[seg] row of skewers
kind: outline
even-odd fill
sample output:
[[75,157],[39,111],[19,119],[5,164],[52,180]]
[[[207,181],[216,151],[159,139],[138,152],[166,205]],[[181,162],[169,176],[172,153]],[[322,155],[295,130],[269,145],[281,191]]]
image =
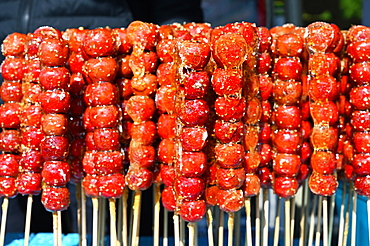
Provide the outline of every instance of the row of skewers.
[[[211,28],[210,24],[200,23],[175,24],[159,26],[134,20],[127,28],[68,29],[62,32],[52,27],[41,27],[29,34],[12,33],[3,41],[2,50],[5,59],[1,66],[3,79],[0,92],[4,104],[0,106],[0,150],[0,193],[4,198],[0,245],[4,242],[7,200],[19,194],[29,196],[27,214],[31,213],[32,196],[41,194],[44,208],[53,213],[55,245],[61,245],[61,228],[60,211],[68,209],[70,197],[66,184],[72,181],[78,188],[81,245],[86,245],[86,213],[84,208],[87,194],[93,200],[93,245],[98,245],[99,226],[105,223],[99,219],[100,198],[108,199],[111,218],[110,231],[111,245],[128,245],[127,237],[131,238],[131,245],[139,245],[141,192],[154,185],[157,212],[161,201],[165,209],[174,213],[175,244],[180,245],[181,221],[189,222],[189,245],[195,245],[196,223],[206,217],[212,222],[210,207],[217,206],[229,215],[228,245],[233,245],[234,213],[245,207],[247,215],[247,245],[252,245],[250,213],[252,197],[259,196],[260,190],[272,189],[278,197],[285,199],[285,245],[292,244],[291,202],[300,187],[307,183],[312,193],[319,195],[324,219],[328,217],[327,198],[335,195],[339,180],[353,183],[356,194],[369,197],[370,166],[369,67],[370,28],[363,26],[354,26],[343,32],[334,24],[316,22],[302,28],[289,24],[269,29],[244,22]],[[123,223],[117,231],[116,199],[121,198],[119,221],[127,220],[127,190],[134,191],[133,218],[129,236],[127,224]],[[324,220],[323,242],[325,246],[329,243],[328,221]],[[27,216],[25,242],[28,243],[30,216]],[[154,241],[158,246],[158,229],[156,225]],[[155,221],[159,222],[159,213],[155,212]],[[211,245],[212,238],[210,229],[209,240]]]

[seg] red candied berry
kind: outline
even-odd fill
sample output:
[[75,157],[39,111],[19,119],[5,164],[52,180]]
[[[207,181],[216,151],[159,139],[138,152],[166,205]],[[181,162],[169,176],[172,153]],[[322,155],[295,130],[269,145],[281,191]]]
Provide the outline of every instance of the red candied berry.
[[40,94],[39,99],[43,110],[45,114],[60,113],[67,113],[70,107],[71,98],[69,93],[63,90],[54,90],[50,91],[45,91]]
[[158,158],[161,162],[169,164],[174,162],[174,161],[176,154],[175,143],[173,139],[163,138],[165,139],[162,139],[158,147],[157,153],[158,157]]
[[42,129],[46,135],[63,135],[67,133],[68,122],[67,117],[63,114],[44,114],[41,119],[41,123]]
[[243,207],[244,203],[244,198],[243,191],[239,189],[238,190],[234,189],[230,189],[232,190],[219,190],[218,197],[218,204],[221,210],[227,212],[236,212],[240,210]]
[[265,74],[269,73],[272,67],[272,59],[270,54],[266,52],[262,53],[260,53],[258,54],[257,65],[257,73],[260,74]]
[[157,130],[159,137],[164,138],[173,138],[175,137],[176,121],[176,117],[173,115],[166,114],[162,114],[159,118],[157,124]]
[[21,133],[17,130],[5,129],[1,132],[0,133],[0,150],[4,152],[16,152],[20,150],[22,138]]
[[366,131],[370,130],[370,115],[368,111],[358,110],[354,110],[356,111],[353,111],[351,119],[351,125],[353,126],[354,130],[361,131]]
[[183,150],[186,151],[200,151],[205,145],[208,136],[206,128],[190,127],[184,127],[180,135],[180,141],[182,145]]
[[25,52],[30,59],[36,58],[38,55],[37,56],[39,46],[42,41],[45,38],[39,33],[28,33],[27,35],[27,39],[25,45]]
[[312,148],[312,147],[309,142],[305,141],[302,144],[300,151],[301,161],[303,163],[307,162],[311,156],[313,151]]
[[173,165],[169,165],[163,164],[160,167],[160,173],[161,179],[164,185],[167,186],[172,186],[174,183],[175,177],[176,179],[176,174],[175,169]]
[[180,47],[178,53],[182,62],[182,65],[188,68],[196,70],[202,70],[207,64],[210,58],[210,48],[208,44],[204,43],[199,43],[191,41],[183,41],[180,45]]
[[133,93],[131,86],[131,79],[123,78],[117,78],[116,77],[115,82],[118,86],[120,98],[123,99],[129,99]]
[[61,39],[62,37],[62,32],[59,30],[53,27],[49,26],[42,26],[38,28],[34,31],[34,34],[39,35],[44,39],[44,38],[48,38]]
[[259,168],[258,172],[258,176],[260,180],[260,184],[262,188],[272,188],[272,185],[273,181],[275,178],[273,170],[271,169],[267,166]]
[[272,159],[273,154],[271,145],[269,144],[264,143],[258,146],[261,159],[260,160],[260,165],[263,166],[267,166],[270,162]]
[[362,153],[358,154],[355,154],[351,164],[352,164],[353,167],[356,174],[357,175],[363,176],[370,175],[370,155],[369,155],[366,153]]
[[354,183],[355,190],[358,195],[363,196],[369,197],[370,195],[370,176],[359,176],[355,178]]
[[243,127],[243,123],[240,121],[234,122],[230,122],[219,120],[218,119],[215,123],[214,128],[214,133],[216,137],[220,142],[224,143],[228,143],[232,142],[236,143],[241,141],[244,129]]
[[202,152],[198,152],[184,151],[182,154],[180,163],[176,166],[176,172],[183,176],[191,178],[192,177],[200,177],[205,173],[207,166],[207,159],[206,155]]
[[261,186],[259,177],[255,174],[246,173],[245,178],[244,184],[242,188],[243,194],[244,192],[244,197],[250,197],[255,196],[258,194],[259,194]]
[[278,106],[275,110],[274,114],[276,126],[279,128],[290,129],[296,129],[300,127],[301,123],[301,117],[300,108],[296,106],[286,106],[282,105],[284,106]]
[[40,173],[28,172],[30,173],[22,173],[18,175],[16,182],[17,188],[19,193],[23,195],[39,195],[41,192],[42,186],[41,188],[42,181],[42,177]]
[[244,119],[245,123],[253,125],[258,123],[261,119],[263,111],[262,107],[261,102],[258,98],[252,98],[247,101],[247,103],[245,111],[246,112],[245,115]]
[[272,79],[269,75],[260,75],[258,76],[259,80],[260,88],[260,92],[261,100],[264,101],[269,99],[272,93],[273,88],[273,84]]
[[356,152],[361,153],[370,153],[370,133],[368,132],[355,132],[353,135],[353,142]]
[[43,140],[40,145],[41,153],[45,161],[62,160],[63,160],[67,157],[68,153],[69,144],[67,138],[63,136],[48,136],[43,139]]
[[309,70],[312,76],[327,75],[336,76],[339,71],[341,65],[340,62],[341,62],[338,56],[337,56],[333,53],[314,53],[310,55],[308,62]]
[[70,182],[74,184],[82,183],[81,182],[84,176],[83,168],[82,163],[83,162],[79,159],[81,158],[73,158],[70,162],[70,169],[71,167],[70,176]]
[[283,176],[291,177],[291,178],[296,176],[298,174],[300,165],[301,164],[301,160],[299,155],[293,154],[277,153],[274,159],[274,162],[273,167],[276,175]]
[[338,95],[338,89],[337,82],[335,78],[329,75],[321,75],[323,76],[318,76],[312,79],[309,84],[309,96],[310,96],[312,100],[317,101],[332,101],[336,99]]
[[317,149],[330,150],[334,150],[337,145],[338,141],[338,131],[337,129],[333,127],[328,127],[330,128],[323,127],[325,128],[313,128],[310,139],[312,146]]
[[148,145],[152,144],[155,139],[156,135],[156,124],[152,121],[144,121],[146,122],[142,122],[133,124],[130,130],[130,134],[132,139],[138,142],[143,145]]
[[53,186],[64,186],[69,182],[70,174],[70,168],[68,163],[63,161],[45,161],[43,165],[43,169],[41,174],[46,185]]
[[246,173],[252,173],[256,172],[258,167],[259,167],[260,163],[261,157],[259,152],[250,151],[246,153],[245,152],[245,157],[243,165]]
[[5,102],[19,102],[21,101],[23,96],[22,91],[22,83],[20,82],[10,81],[4,80],[0,88],[0,98]]
[[115,127],[117,126],[120,119],[120,113],[118,108],[114,105],[105,105],[107,106],[103,106],[91,107],[90,114],[90,120],[92,125],[96,128],[110,128]]
[[96,58],[92,58],[88,60],[84,63],[83,70],[84,75],[88,79],[89,83],[104,82],[106,82],[113,81],[117,73],[118,69],[117,61],[114,58],[110,57],[100,57]]
[[37,105],[25,105],[25,107],[23,107],[21,117],[21,124],[24,126],[40,127],[41,123],[42,111],[41,106]]
[[334,42],[335,44],[335,31],[336,31],[332,25],[328,23],[318,21],[310,24],[306,27],[307,33],[305,36],[306,45],[307,45],[309,49],[312,53],[319,52],[332,52],[332,48]]
[[118,90],[117,86],[111,83],[107,82],[103,82],[101,83],[97,83],[89,84],[86,88],[84,95],[84,100],[86,105],[89,106],[96,106],[109,105],[116,104],[118,101],[119,97]]
[[309,175],[311,171],[310,167],[309,166],[309,165],[303,163],[300,165],[300,169],[298,174],[296,178],[300,185],[302,184],[302,182],[306,180]]
[[350,66],[349,70],[349,74],[351,79],[356,85],[360,85],[367,84],[370,80],[370,64],[367,62],[362,62],[358,63],[355,63]]
[[245,39],[241,34],[235,33],[228,33],[230,34],[225,34],[219,37],[213,44],[213,55],[215,60],[219,67],[231,69],[240,67],[244,61],[247,55],[247,49],[250,49]]
[[99,177],[99,195],[105,198],[117,198],[121,197],[124,191],[125,185],[125,179],[123,174],[117,173],[113,174]]
[[26,128],[22,128],[22,144],[25,148],[39,150],[40,148],[41,140],[42,142],[45,137],[45,134],[43,130],[41,128],[27,127]]
[[1,114],[0,121],[0,127],[5,128],[19,128],[20,122],[20,118],[19,116],[21,112],[19,103],[5,103],[0,106],[0,116]]
[[184,201],[197,200],[201,197],[204,192],[205,186],[205,181],[201,178],[197,177],[193,177],[189,178],[179,176],[181,177],[177,177],[174,183],[174,189],[176,193],[177,197]]
[[121,55],[116,58],[117,60],[118,69],[117,72],[117,77],[123,77],[130,78],[134,75],[133,74],[132,68],[131,68],[129,63],[130,59],[130,55]]
[[257,33],[259,40],[259,49],[258,51],[262,53],[262,52],[269,51],[272,42],[272,38],[269,29],[265,27],[257,27]]
[[304,48],[304,42],[303,38],[298,35],[294,33],[290,33],[279,36],[276,40],[276,50],[279,56],[286,57],[300,57],[303,52]]
[[35,150],[29,149],[29,150],[22,152],[22,157],[19,163],[20,167],[20,170],[24,172],[30,171],[33,172],[41,172],[42,168],[43,160],[43,158],[40,152],[41,151]]
[[15,56],[15,57],[19,56],[23,56],[25,51],[25,44],[27,39],[27,35],[21,33],[15,32],[11,34],[10,34],[3,40],[2,47],[2,52],[3,56],[7,57],[8,56]]
[[171,39],[161,39],[163,40],[159,41],[156,47],[156,51],[159,58],[161,62],[166,63],[168,63],[173,62],[176,56],[176,50],[177,40]]
[[212,85],[215,92],[220,96],[236,95],[240,95],[243,86],[242,73],[240,69],[224,69],[218,68],[213,72],[212,79]]
[[0,154],[0,176],[5,176],[16,177],[18,174],[19,159],[16,155],[12,154]]
[[363,85],[365,86],[357,87],[355,88],[350,91],[350,102],[355,109],[363,110],[370,109],[370,99],[369,101],[370,95],[370,85]]
[[132,90],[134,95],[137,95],[150,96],[154,94],[157,88],[157,78],[155,75],[151,74],[145,74],[142,76],[138,77],[134,76],[131,80],[131,84]]
[[158,63],[158,57],[156,53],[157,52],[149,51],[148,52],[144,52],[139,54],[132,53],[130,56],[129,61],[129,65],[135,75],[137,74],[138,75],[142,73],[155,73]]
[[95,197],[99,196],[99,176],[91,175],[87,174],[83,179],[82,184],[82,186],[84,190],[86,195],[90,197]]
[[155,96],[156,104],[158,110],[163,113],[167,113],[172,114],[174,111],[175,113],[175,105],[176,89],[175,87],[161,86],[157,91]]
[[205,124],[207,122],[210,111],[210,110],[205,100],[196,99],[194,100],[185,100],[183,107],[182,106],[179,113],[179,117],[182,123],[186,126],[190,127],[197,126],[201,126]]
[[189,32],[193,38],[194,39],[200,42],[208,42],[210,34],[210,33],[212,29],[209,23],[201,23],[189,22],[184,25],[185,29],[189,31]]
[[207,183],[208,186],[212,185],[216,185],[217,183],[217,175],[216,177],[217,169],[218,167],[217,162],[212,162],[208,164],[208,167],[206,171],[205,176]]
[[97,28],[95,29],[87,30],[85,34],[83,46],[84,50],[88,56],[95,58],[96,57],[110,56],[112,55],[117,51],[119,43],[117,42],[116,38],[112,33],[111,29],[107,28]]
[[78,97],[72,96],[71,104],[69,112],[69,114],[75,118],[82,116],[86,108],[82,97]]
[[126,177],[125,176],[127,186],[132,190],[144,190],[148,189],[151,185],[154,178],[153,174],[154,173],[149,170],[145,168],[140,168],[136,169],[132,169],[127,172]]
[[238,144],[231,143],[229,144],[217,144],[215,147],[215,153],[217,162],[221,168],[235,168],[240,167],[244,156],[244,149],[242,145]]
[[23,76],[24,76],[25,60],[22,58],[9,57],[5,59],[1,65],[1,73],[4,80],[14,81],[18,81],[22,80]]
[[82,163],[83,169],[87,174],[94,175],[94,174],[99,175],[109,175],[114,173],[118,173],[122,171],[123,159],[123,154],[119,151],[105,152],[99,151],[87,151],[84,156]]
[[284,177],[276,177],[274,180],[273,187],[275,194],[283,198],[288,199],[294,196],[296,193],[299,187],[299,184],[296,178]]
[[156,25],[151,23],[147,23],[140,21],[132,21],[127,28],[127,37],[129,41],[133,46],[135,49],[135,46],[143,50],[153,50],[155,47],[158,41],[158,29]]
[[313,172],[310,177],[309,179],[309,183],[308,183],[311,190],[314,194],[324,196],[332,196],[335,192],[337,188],[338,184],[337,178],[333,175],[325,175],[315,172]]
[[360,62],[365,62],[369,61],[370,57],[370,38],[367,38],[367,39],[350,43],[347,47],[347,54],[352,58],[353,62],[357,63]]
[[86,147],[85,140],[85,134],[84,134],[80,136],[76,136],[71,142],[70,151],[70,155],[74,157],[82,157],[85,151],[85,145]]
[[146,168],[151,168],[154,163],[155,158],[156,156],[156,152],[153,146],[137,145],[133,144],[133,140],[132,139],[131,144],[133,146],[130,146],[129,151],[129,156],[131,164],[137,167]]
[[130,43],[128,39],[127,33],[127,29],[123,28],[115,28],[112,30],[112,34],[116,39],[118,41],[116,42],[120,44],[118,48],[118,53],[122,54],[131,52],[132,46]]
[[[272,106],[270,102],[271,101],[265,100],[259,103],[261,103],[261,110],[262,112],[260,118],[260,122],[263,123],[269,122],[272,116]],[[256,105],[258,105],[257,103]]]
[[24,83],[26,84],[22,84],[23,100],[25,102],[35,103],[39,103],[39,97],[42,91],[42,88],[40,84],[30,83]]
[[23,81],[28,82],[38,82],[39,80],[39,76],[41,69],[41,65],[39,60],[37,59],[33,59],[24,61],[26,62],[24,68]]
[[219,188],[215,185],[211,186],[207,186],[204,193],[205,201],[207,206],[214,206],[218,204],[218,198]]
[[176,63],[161,63],[157,68],[156,72],[158,83],[161,86],[170,86],[174,84],[176,80],[177,68],[178,67],[174,64]]
[[184,82],[184,88],[185,98],[188,99],[200,99],[204,98],[208,91],[210,85],[210,81],[208,73],[205,71],[195,71],[187,74],[184,79],[183,84]]
[[62,211],[66,210],[69,206],[70,202],[70,195],[69,190],[65,187],[52,187],[48,186],[43,189],[42,194],[41,201],[47,211],[53,212],[58,211]]
[[310,112],[314,122],[319,123],[327,123],[331,125],[333,125],[337,123],[339,118],[339,114],[337,106],[333,101],[318,101],[320,102],[316,102],[310,103]]
[[163,189],[161,196],[162,201],[162,205],[169,211],[174,211],[176,207],[176,202],[175,193],[173,189],[173,187],[169,186]]
[[70,73],[68,69],[64,67],[43,67],[41,70],[39,77],[39,81],[45,90],[63,89],[67,89],[70,81]]
[[85,34],[87,31],[86,29],[80,28],[69,28],[71,29],[67,29],[63,34],[63,39],[67,41],[71,52],[76,53],[82,53],[83,51],[83,43]]
[[216,174],[217,178],[217,184],[219,188],[224,190],[233,189],[238,189],[243,185],[245,178],[245,170],[242,168],[223,168],[219,167]]
[[302,75],[302,64],[299,58],[295,57],[284,57],[278,59],[274,66],[273,71],[278,79],[285,80],[300,80],[300,79]]
[[288,153],[293,154],[297,152],[299,148],[301,139],[300,133],[296,130],[280,129],[274,134],[274,141],[277,151],[283,153]]
[[17,187],[16,184],[16,178],[12,177],[0,177],[0,197],[4,196],[10,198],[15,198],[18,193]]
[[153,99],[149,97],[145,96],[132,96],[127,102],[126,106],[127,114],[131,117],[134,122],[139,122],[146,121],[151,119],[155,111],[155,103]]
[[73,97],[74,95],[74,97],[83,95],[83,94],[85,90],[85,81],[82,74],[80,73],[73,73],[70,77],[69,88],[68,90]]
[[38,49],[38,54],[41,64],[52,67],[53,66],[63,66],[67,62],[69,54],[69,49],[67,44],[61,39],[49,38],[45,38],[41,43]]
[[351,43],[357,41],[363,40],[369,38],[370,38],[370,31],[369,27],[367,27],[363,25],[352,25],[348,30],[346,37],[348,43]]
[[116,150],[120,147],[119,138],[119,132],[117,129],[105,128],[99,128],[94,130],[93,141],[94,139],[95,148],[98,150],[103,151]]
[[300,82],[288,81],[279,80],[275,80],[273,91],[274,100],[275,100],[277,104],[282,105],[291,105],[299,103],[301,101],[302,89],[302,85]]
[[179,213],[180,217],[185,221],[190,222],[197,222],[201,220],[202,220],[205,215],[206,211],[206,204],[204,200],[199,200],[195,201],[184,201],[181,205]]
[[217,115],[218,115],[221,120],[233,122],[241,120],[245,113],[246,106],[246,102],[245,98],[241,98],[229,97],[228,98],[222,97],[218,97],[215,102],[215,110]]

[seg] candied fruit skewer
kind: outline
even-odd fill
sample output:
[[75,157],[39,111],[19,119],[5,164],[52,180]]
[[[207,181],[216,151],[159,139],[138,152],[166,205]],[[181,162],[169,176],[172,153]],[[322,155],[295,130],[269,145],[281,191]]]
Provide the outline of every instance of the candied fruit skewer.
[[137,244],[139,239],[141,196],[141,191],[148,189],[152,185],[154,178],[154,165],[156,152],[153,145],[156,135],[156,125],[152,119],[156,110],[154,98],[157,88],[157,78],[155,74],[157,63],[157,56],[155,49],[158,39],[158,26],[153,24],[139,21],[133,21],[127,28],[127,36],[128,40],[132,46],[132,52],[129,59],[129,65],[133,74],[131,81],[131,88],[134,94],[128,100],[125,106],[127,113],[133,121],[130,131],[131,139],[128,153],[129,153],[130,166],[126,175],[126,182],[129,188],[135,192],[135,199],[133,207],[134,211],[131,240],[133,244]]
[[5,58],[1,65],[1,72],[4,80],[0,88],[0,97],[4,103],[0,107],[0,112],[1,116],[0,123],[2,130],[0,133],[0,164],[1,168],[0,177],[0,196],[3,197],[2,210],[0,237],[0,245],[4,245],[9,201],[8,199],[16,197],[18,193],[16,181],[19,175],[19,171],[21,148],[21,133],[20,129],[21,111],[21,101],[23,97],[22,90],[22,80],[24,76],[25,56],[25,50],[26,34],[14,33],[7,36],[2,43],[2,52]]
[[[97,232],[99,226],[104,228],[104,221],[98,221],[98,197],[109,199],[111,225],[115,224],[115,200],[123,195],[125,186],[125,177],[123,173],[123,166],[124,152],[121,151],[119,126],[121,121],[121,114],[118,106],[119,102],[119,93],[117,85],[114,82],[118,68],[117,60],[112,56],[115,55],[120,44],[120,40],[110,28],[96,28],[86,32],[83,45],[83,49],[89,58],[83,65],[83,73],[88,84],[84,94],[84,102],[87,107],[84,113],[84,124],[87,131],[86,138],[86,150],[83,160],[83,169],[86,174],[83,180],[82,185],[85,191],[86,195],[91,196],[93,200],[94,215],[93,232],[94,236],[93,243],[96,246],[98,238]],[[116,228],[112,228],[111,232],[111,245],[115,244],[117,236]]]

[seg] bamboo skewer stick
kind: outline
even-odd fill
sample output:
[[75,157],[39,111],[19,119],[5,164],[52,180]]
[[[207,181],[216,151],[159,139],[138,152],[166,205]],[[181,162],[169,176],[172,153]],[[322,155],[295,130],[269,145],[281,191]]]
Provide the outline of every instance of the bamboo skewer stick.
[[310,216],[310,225],[308,239],[308,244],[306,245],[313,245],[314,230],[315,222],[315,213],[317,206],[317,199],[318,201],[316,194],[314,197],[313,205]]
[[306,226],[306,210],[308,210],[307,202],[308,198],[308,192],[306,182],[305,182],[302,188],[302,194],[301,198],[302,198],[301,206],[301,210],[300,229],[300,233],[299,246],[304,246],[305,244]]
[[117,244],[117,236],[116,219],[116,203],[115,199],[112,198],[110,199],[109,200],[110,221],[110,245],[112,246],[116,246]]
[[62,246],[62,226],[61,215],[61,211],[57,211],[58,217],[58,246]]
[[160,196],[161,198],[160,185],[157,183],[155,183],[153,189],[154,196],[153,194],[154,202],[154,219],[153,238],[153,246],[159,246],[159,236],[160,212]]
[[93,197],[92,199],[93,211],[93,220],[92,237],[92,245],[94,246],[98,246],[98,219],[99,211],[98,213],[99,205],[99,201],[97,197]]
[[241,217],[240,213],[240,209],[239,211],[235,213],[234,219],[235,223],[235,226],[234,226],[236,229],[234,233],[235,237],[235,244],[233,245],[237,246],[240,246],[241,240],[240,229],[238,228],[241,228],[240,221]]
[[335,193],[331,198],[330,202],[329,217],[329,224],[328,226],[329,230],[328,241],[328,245],[331,245],[333,232],[334,217],[335,203]]
[[0,238],[0,245],[3,246],[5,241],[5,232],[7,219],[7,215],[8,211],[9,203],[8,197],[4,197],[3,199],[2,208],[2,217],[1,221]]
[[233,240],[234,234],[233,236],[234,228],[234,213],[228,213],[228,246],[232,246],[233,244]]
[[186,240],[185,236],[186,234],[185,226],[185,222],[184,220],[180,220],[180,246],[185,246],[185,242]]
[[54,246],[59,246],[59,240],[58,235],[59,237],[58,230],[58,214],[57,212],[53,212],[52,214],[53,222],[53,234],[54,242]]
[[352,208],[352,214],[351,231],[351,246],[355,246],[356,244],[356,231],[357,217],[356,213],[357,207],[357,194],[355,191],[352,197],[353,201]]
[[323,197],[321,196],[319,196],[318,209],[317,221],[316,230],[316,237],[315,246],[320,246],[321,232],[321,227],[322,213],[322,209]]
[[174,236],[175,246],[179,246],[180,244],[180,225],[179,216],[180,215],[176,214],[173,216],[174,228]]
[[24,242],[24,246],[28,246],[29,245],[30,227],[31,219],[32,205],[33,201],[33,197],[30,193],[30,195],[28,195],[27,201],[26,216],[25,225]]
[[345,215],[344,217],[345,211],[345,204],[347,192],[347,186],[346,182],[343,186],[342,197],[341,208],[340,206],[339,221],[338,238],[338,245],[343,245],[344,227]]
[[188,226],[189,238],[189,246],[195,246],[195,224],[193,222],[189,222],[187,226]]
[[323,211],[323,244],[324,246],[328,246],[328,224],[329,226],[328,219],[328,206],[327,197],[323,197],[322,205]]
[[122,238],[122,245],[124,246],[128,246],[128,233],[127,235],[128,230],[127,221],[128,221],[127,214],[127,205],[128,193],[128,189],[127,186],[124,190],[124,191],[123,195],[121,199],[122,209],[122,228],[121,232]]
[[103,245],[104,246],[105,238],[105,230],[106,212],[106,199],[102,197],[101,197],[97,199],[99,200],[99,201],[98,224],[98,239],[99,245]]
[[246,219],[246,225],[245,246],[252,246],[252,234],[251,217],[251,202],[249,197],[245,199],[245,203]]
[[214,246],[213,229],[213,219],[212,212],[211,208],[208,208],[207,211],[207,229],[208,241],[208,245],[210,246]]
[[262,244],[263,246],[267,246],[268,244],[269,223],[269,204],[268,193],[268,189],[263,189],[263,231]]
[[139,232],[140,226],[140,217],[141,203],[141,199],[142,193],[140,190],[136,190],[138,191],[135,191],[135,195],[133,209],[133,224],[132,229],[131,246],[135,246],[139,245],[139,238],[140,230]]
[[345,215],[345,223],[343,235],[344,235],[343,240],[343,246],[346,246],[347,244],[348,237],[349,231],[349,226],[350,214],[351,200],[352,202],[351,197],[353,196],[353,192],[354,192],[352,187],[350,184],[350,189],[348,194],[347,207]]
[[280,226],[280,217],[281,211],[280,213],[281,207],[281,199],[282,198],[278,197],[277,204],[276,216],[275,220],[274,237],[273,244],[274,246],[278,246],[279,242]]
[[304,244],[301,246],[306,245],[307,240],[309,231],[308,229],[309,215],[309,210],[310,206],[308,204],[310,203],[308,202],[311,194],[308,184],[308,182],[306,179],[305,182],[304,186],[306,193],[305,191],[304,202],[304,217],[306,218],[304,221],[304,235],[303,240]]
[[286,199],[284,204],[285,210],[285,215],[284,213],[285,219],[284,225],[285,229],[285,239],[284,237],[285,244],[283,245],[287,246],[290,246],[291,244],[291,231],[290,227],[291,223],[290,215],[291,211],[291,201],[290,199]]
[[224,213],[221,209],[219,212],[219,219],[218,236],[218,246],[223,246],[224,244],[223,245],[224,233]]
[[255,228],[255,246],[260,246],[261,236],[261,227],[260,210],[260,193],[258,193],[256,197],[256,211]]
[[290,219],[291,217],[290,228],[291,243],[289,244],[293,245],[294,236],[295,220],[295,197],[292,197],[291,200],[291,211],[290,215],[291,213]]
[[198,246],[198,223],[194,223],[194,232],[195,238],[194,245],[197,246]]
[[168,211],[169,210],[165,209],[163,211],[163,220],[164,218],[163,227],[163,246],[168,246]]

